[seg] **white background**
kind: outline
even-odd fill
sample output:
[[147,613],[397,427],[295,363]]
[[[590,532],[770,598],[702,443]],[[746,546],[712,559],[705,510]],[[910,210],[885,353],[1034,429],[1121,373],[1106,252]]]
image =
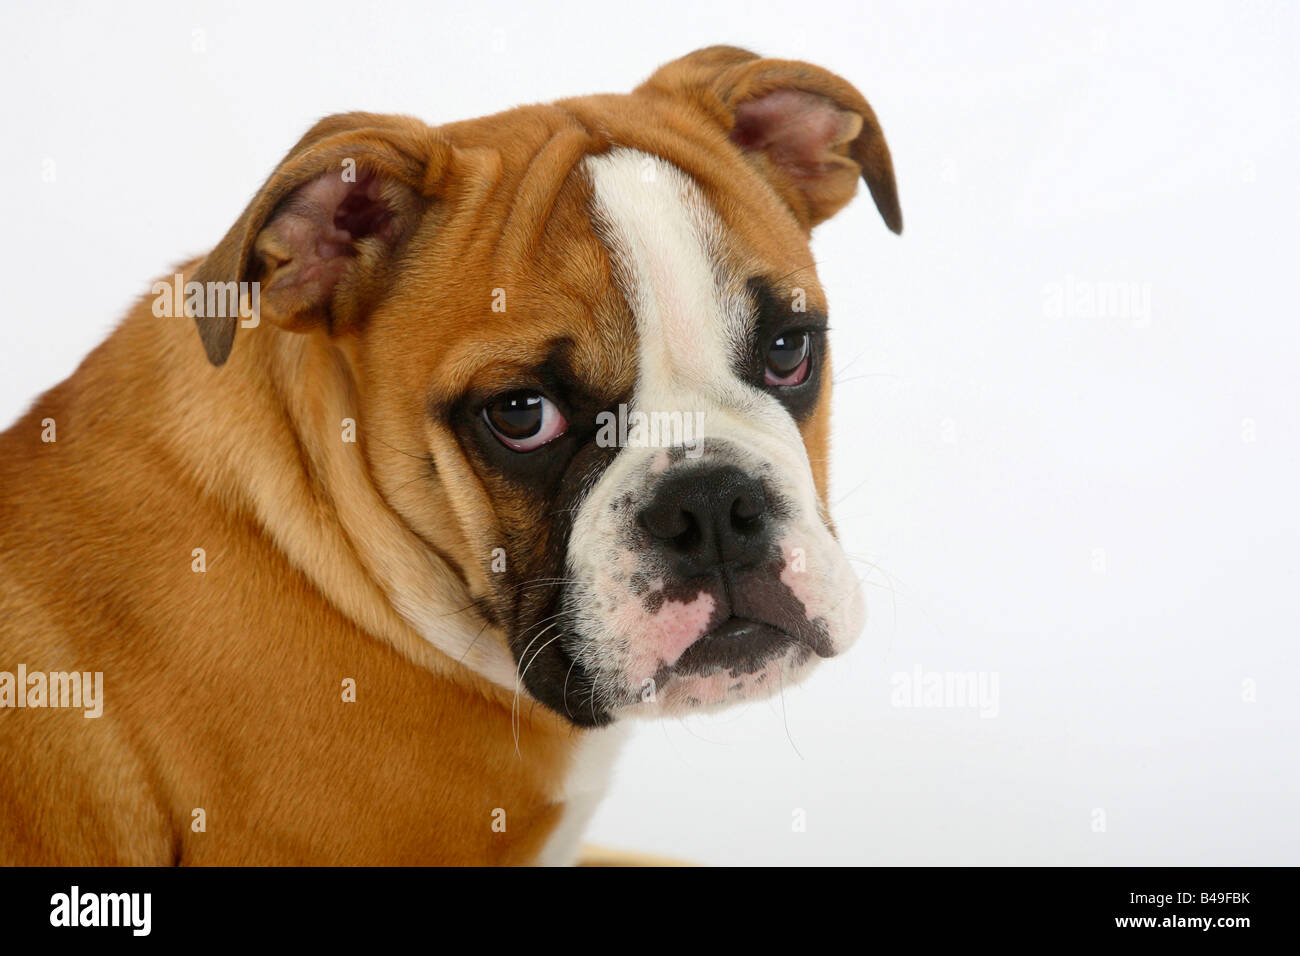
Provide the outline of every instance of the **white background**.
[[[292,4],[7,4],[0,16],[4,307],[0,418],[10,422],[38,393],[68,375],[154,277],[217,241],[285,150],[320,115],[351,109],[413,113],[435,124],[565,95],[628,90],[665,60],[720,41],[827,66],[854,82],[875,106],[893,150],[906,222],[902,239],[887,233],[866,195],[820,231],[813,246],[830,300],[836,363],[834,496],[841,533],[866,577],[871,620],[859,646],[783,697],[708,719],[642,725],[590,833],[596,841],[707,862],[1064,863],[1299,863],[1300,334],[1297,330],[1298,93],[1296,5],[1283,3],[1033,4],[578,2],[560,4],[316,2]],[[892,706],[892,675],[914,670],[997,674],[998,711]],[[1150,308],[1097,315],[1057,290],[1095,290],[1110,282],[1138,290]]]

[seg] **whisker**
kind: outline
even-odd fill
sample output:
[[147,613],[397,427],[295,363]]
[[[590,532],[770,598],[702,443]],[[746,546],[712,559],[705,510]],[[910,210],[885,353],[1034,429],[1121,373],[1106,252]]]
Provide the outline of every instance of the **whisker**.
[[[520,746],[519,700],[520,693],[527,671],[545,649],[563,636],[562,632],[541,647],[536,653],[533,658],[518,676],[512,704],[511,719],[512,730],[517,757],[522,757]],[[559,625],[563,622],[557,621],[538,635],[528,646],[530,648],[534,642],[550,629]],[[528,647],[520,656],[522,662],[527,653]]]
[[834,501],[830,506],[833,509],[839,505],[848,498],[860,490],[872,479],[870,475],[861,481],[856,485],[847,493]]
[[381,439],[374,436],[367,436],[367,440],[376,442],[398,453],[419,461],[430,464],[434,463],[431,455],[425,454],[413,454],[397,447]]
[[785,280],[798,273],[813,268],[817,265],[818,260],[814,260],[805,265],[800,266],[789,272],[771,281],[773,285],[778,285]]
[[832,382],[833,385],[838,386],[860,380],[871,378],[882,378],[901,379],[901,376],[891,373],[877,372],[861,373],[857,375],[844,378],[836,377],[843,372],[833,373]]
[[466,648],[460,657],[457,663],[463,663],[466,657],[486,630],[489,622],[485,619],[483,624],[480,628],[475,637]]
[[782,717],[787,739],[796,754],[800,760],[804,759],[803,755],[793,740],[789,727],[784,692],[784,667],[779,659],[777,663],[778,674],[780,675],[780,690],[779,694],[781,702]]

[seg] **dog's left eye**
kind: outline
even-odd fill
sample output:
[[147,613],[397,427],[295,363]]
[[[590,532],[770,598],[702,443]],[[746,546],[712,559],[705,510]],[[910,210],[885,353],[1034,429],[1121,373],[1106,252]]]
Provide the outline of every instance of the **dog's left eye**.
[[483,410],[483,417],[495,437],[507,447],[520,452],[532,451],[563,435],[567,429],[567,422],[553,402],[538,392],[517,391],[505,395],[489,403]]
[[784,333],[774,339],[768,350],[764,375],[764,383],[769,386],[791,386],[801,384],[807,377],[810,365],[809,360],[811,335],[807,332]]

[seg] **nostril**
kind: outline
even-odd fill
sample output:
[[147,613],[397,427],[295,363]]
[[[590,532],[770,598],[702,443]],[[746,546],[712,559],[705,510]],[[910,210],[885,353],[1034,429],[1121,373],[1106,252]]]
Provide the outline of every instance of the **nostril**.
[[740,493],[733,502],[730,511],[730,517],[732,528],[741,533],[751,533],[762,526],[767,504],[765,497],[760,493],[746,490]]
[[688,509],[678,506],[667,505],[647,509],[638,515],[638,520],[643,529],[653,537],[665,543],[672,551],[685,554],[690,553],[700,545],[704,538],[704,533],[698,517]]
[[681,536],[690,533],[693,521],[689,513],[678,507],[652,507],[641,512],[638,517],[641,525],[653,537],[672,542]]
[[691,553],[702,540],[702,533],[698,523],[690,513],[682,512],[682,522],[685,526],[683,531],[672,537],[671,542],[679,553]]

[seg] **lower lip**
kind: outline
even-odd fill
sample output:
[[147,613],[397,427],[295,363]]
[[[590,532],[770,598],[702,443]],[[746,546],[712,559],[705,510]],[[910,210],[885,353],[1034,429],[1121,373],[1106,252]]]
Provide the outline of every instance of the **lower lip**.
[[677,661],[675,667],[688,674],[698,666],[709,666],[715,663],[709,659],[724,646],[739,642],[755,645],[752,650],[757,655],[766,650],[769,655],[779,653],[798,642],[795,638],[785,632],[766,624],[739,618],[731,618],[692,644]]

